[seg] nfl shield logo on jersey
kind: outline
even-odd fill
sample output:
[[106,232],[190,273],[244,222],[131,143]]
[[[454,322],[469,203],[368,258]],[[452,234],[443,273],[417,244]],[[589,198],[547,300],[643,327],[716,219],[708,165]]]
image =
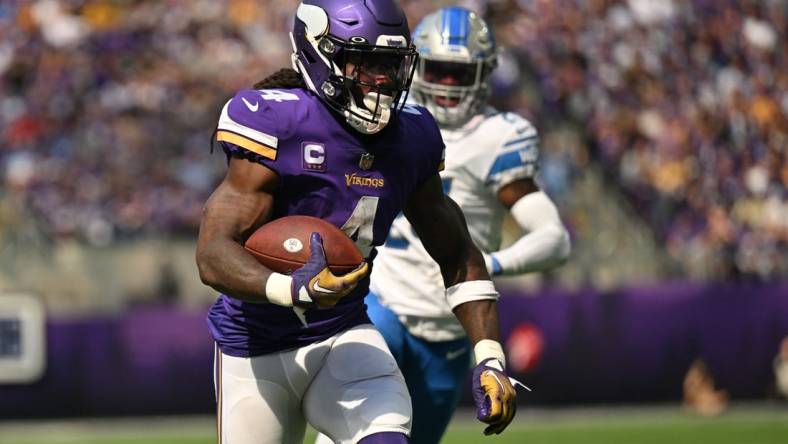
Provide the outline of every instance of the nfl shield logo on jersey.
[[374,155],[373,155],[369,153],[364,153],[363,155],[362,153],[359,163],[359,167],[364,170],[369,170],[372,166],[374,159]]

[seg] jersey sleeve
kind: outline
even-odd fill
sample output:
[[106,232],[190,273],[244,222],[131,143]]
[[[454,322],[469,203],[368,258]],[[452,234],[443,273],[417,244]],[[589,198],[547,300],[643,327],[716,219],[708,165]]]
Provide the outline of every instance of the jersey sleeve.
[[277,114],[266,101],[262,99],[260,91],[250,90],[243,90],[238,93],[224,105],[216,130],[216,139],[228,156],[239,157],[262,164],[276,170],[276,163],[279,145],[279,139],[281,123],[277,121]]
[[539,152],[539,137],[537,131],[529,121],[515,114],[507,113],[502,116],[508,128],[504,133],[507,134],[496,147],[490,164],[485,174],[484,183],[493,193],[497,193],[501,188],[517,180],[533,178],[538,170]]

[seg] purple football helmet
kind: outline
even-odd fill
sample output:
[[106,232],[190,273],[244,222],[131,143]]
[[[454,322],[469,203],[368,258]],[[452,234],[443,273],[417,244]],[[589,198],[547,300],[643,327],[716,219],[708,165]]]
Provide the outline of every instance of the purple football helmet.
[[392,110],[404,104],[414,71],[417,54],[413,46],[405,14],[394,0],[303,0],[298,7],[291,36],[294,52],[292,59],[294,69],[300,73],[308,87],[332,109],[344,116],[349,125],[361,133],[374,134],[383,129],[390,119]]

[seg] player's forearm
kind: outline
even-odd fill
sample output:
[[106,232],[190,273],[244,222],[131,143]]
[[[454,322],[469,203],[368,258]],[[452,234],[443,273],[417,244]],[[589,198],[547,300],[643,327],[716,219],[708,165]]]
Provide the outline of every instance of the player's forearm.
[[445,287],[449,288],[455,285],[465,282],[483,280],[489,280],[490,278],[484,258],[482,254],[469,239],[469,244],[465,245],[458,245],[458,249],[442,261],[436,260],[440,267]]
[[549,269],[561,265],[568,259],[571,248],[568,234],[562,223],[557,209],[554,204],[544,192],[539,191],[526,195],[516,202],[510,210],[511,214],[517,222],[527,233],[508,248],[491,254],[486,257],[488,268],[493,274],[499,274],[512,275]]
[[259,303],[267,302],[265,294],[266,283],[269,276],[272,272],[260,264],[237,243],[231,240],[216,240],[200,245],[196,258],[201,281],[218,291],[234,298],[248,302]]
[[494,253],[490,255],[494,263],[487,269],[492,270],[494,274],[512,275],[547,270],[562,265],[567,261],[571,248],[568,234],[562,226],[550,225],[525,235],[509,247]]
[[269,220],[273,205],[272,188],[276,180],[276,175],[265,167],[240,159],[232,158],[230,162],[229,170],[225,179],[209,198],[204,207],[197,244],[196,259],[201,280],[207,285],[229,296],[245,301],[257,303],[266,302],[265,290],[268,279],[272,272],[257,262],[243,247],[243,240],[257,228]]
[[451,199],[441,194],[436,200],[419,208],[406,208],[405,214],[421,240],[427,252],[439,265],[446,289],[461,282],[490,278],[483,257],[470,239],[462,214]]
[[496,300],[477,300],[461,304],[455,307],[453,311],[458,320],[463,327],[472,344],[475,344],[484,339],[499,341],[500,335],[498,324],[497,304]]

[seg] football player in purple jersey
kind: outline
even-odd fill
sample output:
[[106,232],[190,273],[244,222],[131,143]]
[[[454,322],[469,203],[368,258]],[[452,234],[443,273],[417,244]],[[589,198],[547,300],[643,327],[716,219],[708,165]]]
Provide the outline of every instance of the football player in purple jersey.
[[[202,281],[222,293],[209,311],[208,325],[217,347],[215,365],[219,441],[236,444],[301,443],[307,422],[337,443],[407,443],[411,422],[411,405],[405,382],[384,340],[370,323],[364,305],[375,248],[384,242],[393,220],[401,211],[415,228],[428,252],[439,263],[451,307],[475,348],[477,363],[474,391],[478,418],[489,425],[486,433],[499,433],[514,419],[516,392],[504,369],[494,363],[503,362],[496,307],[497,294],[487,271],[483,256],[471,241],[460,208],[443,194],[440,176],[444,147],[436,122],[423,107],[403,105],[417,59],[404,14],[394,0],[306,0],[299,4],[291,36],[293,69],[281,70],[248,90],[239,91],[223,108],[215,134],[229,161],[227,174],[205,205],[195,257]],[[328,270],[320,236],[312,235],[310,261],[290,275],[276,273],[259,264],[243,247],[244,240],[263,223],[287,215],[310,215],[330,221],[354,239],[367,261],[347,275],[335,276]]]

